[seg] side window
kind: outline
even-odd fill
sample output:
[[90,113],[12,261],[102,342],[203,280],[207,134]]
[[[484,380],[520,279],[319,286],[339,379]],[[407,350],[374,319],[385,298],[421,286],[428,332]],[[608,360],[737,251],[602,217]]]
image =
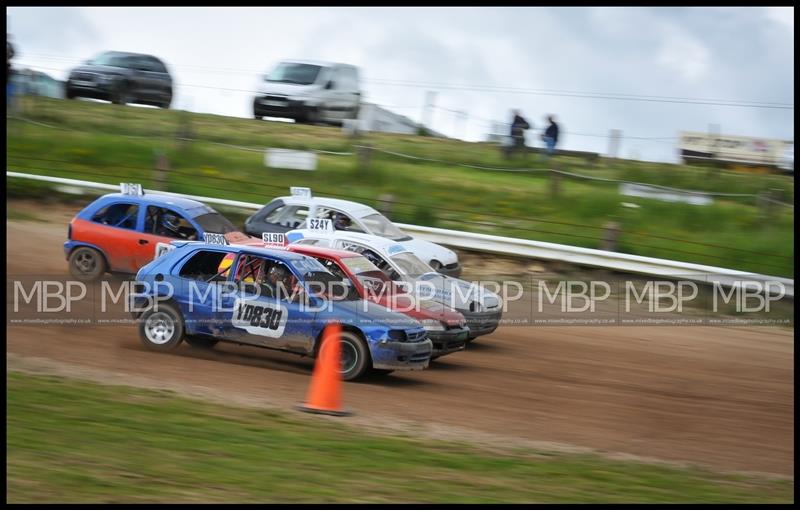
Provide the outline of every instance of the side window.
[[282,225],[293,228],[297,228],[307,219],[309,212],[309,208],[306,206],[290,206],[281,220]]
[[344,272],[334,261],[323,258],[316,259],[329,271],[333,274],[338,278],[342,280],[350,280]]
[[103,208],[92,217],[92,221],[106,225],[120,228],[131,229],[136,229],[138,210],[138,205],[127,203],[115,203]]
[[270,297],[293,302],[299,301],[300,296],[298,282],[287,266],[281,262],[250,255],[240,257],[235,276],[235,283],[244,284],[246,289],[257,292],[262,296]]
[[223,266],[223,261],[228,254],[224,252],[210,251],[201,250],[195,254],[184,264],[179,273],[180,276],[187,278],[204,281],[225,281],[227,266]]
[[320,206],[318,206],[314,217],[324,219],[330,219],[333,223],[335,230],[341,230],[350,232],[365,233],[365,231],[354,221],[352,217],[342,212]]
[[264,219],[265,222],[273,224],[277,224],[280,217],[286,210],[287,206],[284,205],[279,207],[268,213]]
[[163,63],[157,59],[153,57],[149,57],[150,70],[155,72],[162,73],[168,73]]
[[146,211],[145,222],[145,233],[185,240],[198,240],[198,232],[186,218],[176,212],[166,208],[155,206],[148,206]]

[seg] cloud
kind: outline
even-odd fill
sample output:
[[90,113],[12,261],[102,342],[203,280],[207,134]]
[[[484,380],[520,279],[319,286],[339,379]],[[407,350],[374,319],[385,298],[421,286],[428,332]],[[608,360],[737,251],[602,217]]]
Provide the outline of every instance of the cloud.
[[765,7],[766,17],[772,21],[784,27],[793,32],[794,24],[794,7]]
[[700,41],[681,30],[672,29],[658,51],[657,62],[661,65],[677,73],[687,82],[696,83],[707,75],[711,53],[709,49]]

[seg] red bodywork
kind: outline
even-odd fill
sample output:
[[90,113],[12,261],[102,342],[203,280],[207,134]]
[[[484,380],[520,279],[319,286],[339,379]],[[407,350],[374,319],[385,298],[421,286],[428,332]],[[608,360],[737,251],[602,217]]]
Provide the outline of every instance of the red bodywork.
[[71,227],[71,240],[90,244],[96,246],[102,250],[106,257],[110,270],[134,273],[143,266],[154,259],[157,242],[169,244],[173,239],[168,237],[139,232],[135,230],[110,226],[78,218],[74,218],[70,223]]
[[435,319],[451,327],[463,325],[465,321],[463,314],[437,303],[428,302],[428,308],[423,308],[417,305],[413,296],[403,292],[387,277],[383,276],[382,280],[387,287],[388,292],[378,293],[368,292],[361,282],[342,260],[346,258],[362,257],[358,254],[353,252],[306,245],[292,244],[287,246],[287,250],[309,256],[319,260],[323,259],[333,262],[348,278],[357,290],[359,295],[363,299],[369,300],[396,312],[403,313],[417,320]]

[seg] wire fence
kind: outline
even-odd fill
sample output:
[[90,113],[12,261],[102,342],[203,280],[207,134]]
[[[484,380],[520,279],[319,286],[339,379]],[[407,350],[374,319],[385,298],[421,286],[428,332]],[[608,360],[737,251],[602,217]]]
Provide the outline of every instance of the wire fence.
[[[777,205],[793,208],[793,204],[771,198],[754,193],[732,193],[716,191],[698,190],[671,187],[658,184],[588,175],[551,168],[535,168],[497,167],[460,162],[455,162],[438,158],[423,157],[390,150],[370,145],[360,145],[352,145],[356,151],[360,149],[373,150],[385,154],[405,159],[429,162],[479,170],[519,173],[553,173],[584,180],[621,184],[626,184],[656,188],[661,190],[698,196],[738,198],[761,198]],[[192,142],[206,143],[249,152],[264,153],[265,147],[251,147],[227,143],[201,138],[180,136],[181,140]],[[104,132],[75,129],[71,127],[57,126],[13,115],[15,119],[44,127],[74,132],[81,132],[91,134],[108,134]],[[314,153],[341,156],[352,156],[357,153],[353,151],[335,151],[316,149],[306,149]],[[160,139],[163,135],[137,135],[116,133],[120,136],[142,139]]]
[[[286,192],[285,186],[218,175],[202,175],[202,182],[195,170],[174,168],[168,171],[173,184],[188,185],[228,197],[232,195],[246,195],[266,204],[269,198]],[[503,220],[501,224],[489,224],[494,227],[499,226],[505,229],[518,232],[553,235],[568,239],[589,240],[596,244],[603,241],[603,226],[537,218],[533,219],[495,213],[481,213],[481,216]],[[16,171],[32,172],[43,174],[58,173],[70,176],[87,176],[109,180],[109,172],[87,164],[64,160],[18,155],[8,152],[9,164]],[[749,250],[737,247],[688,240],[654,234],[638,232],[626,232],[627,235],[645,240],[652,239],[669,241],[673,245],[699,246],[776,260],[793,260],[792,256]],[[469,220],[464,218],[474,215],[473,211],[463,209],[432,205],[427,206],[431,211],[458,215],[447,219],[450,224],[487,227],[487,223]],[[692,251],[671,246],[661,246],[627,241],[627,245],[715,260],[730,260],[730,256]],[[133,165],[115,164],[118,168],[137,171],[124,175],[117,175],[113,179],[142,179],[142,175],[152,175],[153,168]],[[321,195],[363,202],[372,202],[374,198],[331,190],[322,190]],[[393,205],[404,207],[413,212],[420,204],[394,200]],[[547,230],[537,226],[541,224],[566,227],[568,231]],[[783,268],[779,265],[763,262],[764,267]],[[585,234],[581,231],[595,231],[596,235]],[[45,169],[37,163],[49,163]],[[228,184],[234,184],[235,188],[223,187]]]

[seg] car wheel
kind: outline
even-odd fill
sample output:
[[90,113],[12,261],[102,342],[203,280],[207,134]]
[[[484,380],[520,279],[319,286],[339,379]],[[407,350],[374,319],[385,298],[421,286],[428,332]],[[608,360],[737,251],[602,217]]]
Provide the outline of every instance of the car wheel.
[[65,97],[68,99],[74,99],[77,97],[75,93],[71,88],[67,87],[65,93]]
[[371,365],[371,360],[368,348],[364,341],[357,335],[349,331],[342,331],[341,336],[341,356],[340,373],[344,381],[349,381],[357,379],[362,376]]
[[68,261],[70,273],[75,279],[82,281],[92,281],[100,278],[108,269],[105,259],[101,253],[95,248],[85,247],[79,247],[72,251]]
[[131,102],[130,89],[129,85],[124,82],[120,82],[117,86],[113,95],[112,103],[116,104],[125,105]]
[[198,348],[206,349],[210,349],[214,347],[219,341],[218,339],[201,336],[188,336],[184,339],[190,346]]
[[320,122],[319,108],[315,107],[308,107],[305,111],[304,117],[304,121],[312,125]]
[[158,351],[168,351],[176,348],[184,338],[184,323],[180,312],[174,305],[167,303],[158,303],[142,314],[139,326],[140,339],[146,348]]
[[432,260],[429,265],[437,272],[440,272],[440,270],[443,266],[440,262],[436,260]]

